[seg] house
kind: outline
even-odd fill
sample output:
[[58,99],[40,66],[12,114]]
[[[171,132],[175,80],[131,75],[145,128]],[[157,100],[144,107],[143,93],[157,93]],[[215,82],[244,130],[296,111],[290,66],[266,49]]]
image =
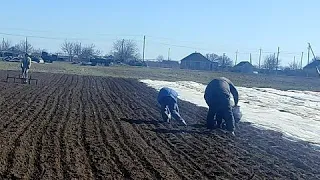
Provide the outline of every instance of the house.
[[255,69],[255,68],[250,62],[246,61],[243,61],[237,64],[237,65],[233,67],[232,71],[236,72],[245,73],[253,73]]
[[303,70],[307,76],[319,76],[320,74],[319,75],[320,65],[320,60],[315,60],[304,67]]
[[216,70],[218,67],[218,62],[211,61],[201,54],[196,52],[189,55],[181,60],[180,68],[183,69],[200,70],[209,70],[207,71]]

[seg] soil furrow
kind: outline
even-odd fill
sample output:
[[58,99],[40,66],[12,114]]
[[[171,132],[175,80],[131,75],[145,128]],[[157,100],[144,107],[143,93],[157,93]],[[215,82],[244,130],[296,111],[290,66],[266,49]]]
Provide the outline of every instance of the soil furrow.
[[[104,98],[100,89],[104,89],[108,92],[109,90],[102,87],[101,81],[97,82],[99,80],[95,81],[96,92],[96,96],[100,96],[94,104],[97,109],[100,109],[102,105],[108,112],[103,114],[98,114],[100,119],[99,124],[101,131],[103,135],[104,141],[107,146],[111,148],[112,156],[116,156],[116,162],[120,165],[120,169],[129,175],[132,179],[140,179],[144,177],[146,178],[150,173],[146,172],[141,163],[140,164],[138,158],[135,154],[122,140],[114,123],[115,120],[119,122],[119,120],[111,108],[105,105],[110,104]],[[127,158],[123,156],[119,157],[119,149],[123,149],[126,150]],[[137,163],[132,164],[128,163],[129,158],[130,160]],[[120,143],[117,147],[113,147],[118,144],[113,143],[117,141]],[[111,136],[114,140],[109,140]],[[112,100],[109,97],[108,100]],[[102,109],[98,111],[102,112]],[[130,175],[128,172],[132,172]]]
[[[4,121],[4,126],[3,124],[4,129],[0,129],[0,133],[6,129],[9,128],[12,123],[17,121],[7,121],[7,119],[17,120],[17,118],[21,117],[25,117],[24,113],[28,113],[30,111],[25,109],[30,107],[30,104],[33,109],[29,110],[33,112],[36,107],[35,108],[35,104],[40,103],[42,94],[47,94],[47,89],[48,91],[50,87],[42,88],[41,89],[37,88],[26,87],[25,89],[24,87],[24,92],[26,92],[29,94],[25,96],[23,92],[23,97],[20,97],[18,101],[9,107],[7,108],[11,110],[13,111],[11,111],[6,111],[2,112],[2,117],[4,118],[0,118]],[[13,113],[13,117],[11,113],[12,112],[20,112],[18,113]],[[28,91],[28,89],[33,89],[32,91]],[[23,105],[21,107],[21,105],[23,101],[24,101]],[[67,76],[60,76],[62,77],[66,77],[67,80]],[[62,79],[58,79],[60,80],[56,82],[58,82]],[[30,98],[27,96],[30,95]],[[9,104],[13,104],[11,103],[9,102]],[[33,92],[38,92],[36,93]],[[31,103],[30,101],[31,98]],[[37,100],[38,98],[38,102]]]
[[79,104],[79,113],[81,121],[81,142],[84,148],[85,148],[86,156],[90,165],[90,168],[94,179],[97,179],[97,175],[96,174],[98,170],[94,164],[94,162],[92,156],[90,152],[90,145],[88,141],[86,140],[87,136],[88,136],[86,131],[87,125],[87,116],[85,113],[85,104],[87,103],[84,98],[85,98],[85,91],[84,93],[86,87],[85,84],[85,80],[83,80],[83,82],[84,86],[81,88],[80,93],[80,98],[81,102]]
[[[67,170],[65,166],[61,166],[62,164],[61,160],[62,158],[60,152],[61,147],[60,140],[61,139],[59,130],[61,125],[65,119],[64,113],[67,113],[69,110],[67,106],[66,107],[67,102],[67,98],[70,86],[62,86],[59,92],[53,102],[52,109],[49,110],[50,114],[47,115],[45,119],[49,121],[48,122],[45,127],[45,132],[42,137],[42,140],[46,143],[42,143],[42,154],[44,154],[41,160],[42,165],[40,166],[45,167],[46,172],[43,175],[44,178],[65,179],[63,176],[63,170]],[[73,77],[69,75],[65,83],[66,84],[71,84]],[[49,156],[50,152],[52,152],[55,154],[53,156]]]
[[[20,127],[21,131],[17,131],[18,135],[17,137],[13,137],[11,138],[15,139],[13,143],[13,150],[12,148],[7,156],[8,162],[8,163],[5,176],[14,176],[15,171],[14,173],[10,175],[11,169],[13,168],[13,164],[16,157],[15,153],[17,148],[19,148],[20,144],[25,142],[20,139],[23,136],[27,130],[31,131],[31,129],[29,129],[32,125],[34,123],[37,121],[36,117],[41,117],[42,115],[45,111],[43,110],[47,107],[46,106],[50,105],[49,101],[50,95],[55,93],[56,88],[51,92],[45,95],[48,95],[44,98],[48,98],[41,104],[42,107],[32,114],[29,114],[32,116],[27,115],[20,118],[22,119],[19,120],[24,120],[23,117],[27,117],[24,119],[30,120],[28,121],[24,121],[25,123],[25,125],[21,125]],[[35,126],[35,128],[38,128],[40,126]]]
[[174,119],[171,123],[160,123],[161,117],[157,100],[157,91],[133,79],[111,78],[57,74],[33,73],[41,81],[37,86],[5,83],[1,83],[0,100],[0,153],[0,179],[271,179],[320,179],[320,159],[319,152],[315,151],[307,143],[299,142],[293,142],[283,139],[281,134],[273,131],[260,130],[246,123],[240,123],[236,133],[237,138],[231,138],[217,130],[209,131],[204,127],[207,110],[184,101],[178,101],[182,115],[188,123],[187,127],[180,126]]
[[[56,87],[55,91],[59,91],[59,93],[55,95],[54,96],[51,100],[50,103],[46,102],[46,104],[50,104],[52,106],[49,108],[47,108],[46,112],[48,113],[44,118],[41,128],[39,132],[39,136],[35,142],[35,150],[36,154],[34,164],[35,164],[35,168],[31,179],[35,179],[40,177],[43,178],[48,178],[48,172],[51,167],[46,167],[44,163],[49,159],[43,159],[44,157],[42,153],[44,149],[44,145],[46,144],[44,137],[46,135],[49,125],[53,118],[53,114],[56,112],[58,105],[58,98],[62,98],[58,95],[62,93],[61,92],[63,87],[57,86]],[[67,82],[67,77],[64,81],[64,83]]]
[[71,82],[69,83],[70,85],[67,89],[67,95],[64,97],[63,98],[62,104],[65,104],[64,110],[65,108],[66,110],[62,112],[62,117],[60,118],[64,120],[58,124],[58,129],[61,129],[59,133],[59,137],[60,153],[60,161],[61,165],[60,165],[63,177],[63,179],[70,179],[69,173],[70,171],[67,161],[68,158],[66,154],[66,146],[65,133],[68,121],[69,121],[71,109],[71,103],[73,103],[72,98],[72,94],[74,93],[74,89],[77,87],[77,83],[73,86],[74,77],[76,76],[72,76]]
[[[162,141],[162,142],[166,142],[163,144],[166,145],[170,148],[171,148],[171,152],[175,153],[174,157],[175,156],[178,157],[182,155],[185,156],[182,158],[186,158],[187,162],[191,164],[190,165],[188,168],[190,172],[190,169],[194,169],[195,172],[202,174],[201,176],[205,176],[210,178],[212,175],[205,173],[204,169],[203,169],[195,162],[194,162],[190,156],[180,149],[184,149],[182,150],[188,149],[188,151],[192,150],[191,152],[195,151],[189,147],[191,146],[180,148],[175,146],[181,144],[182,144],[179,139],[178,139],[174,141],[174,146],[170,141],[171,139],[166,138],[168,137],[164,137],[164,138],[158,135],[158,137],[160,137]],[[156,116],[158,116],[153,113],[154,111],[149,110],[151,106],[144,106],[149,108],[143,108],[142,103],[144,101],[143,98],[138,102],[130,102],[131,106],[135,106],[133,105],[138,104],[141,106],[142,106],[142,110],[146,112],[142,113],[144,114]],[[129,99],[133,96],[129,94],[128,93],[129,98],[125,101],[131,101],[136,100],[133,98]],[[149,124],[147,125],[141,125],[148,127],[147,129],[154,128],[154,126]],[[144,94],[144,92],[139,92],[138,97],[140,94]],[[137,109],[140,107],[133,107],[133,109]],[[199,176],[199,174],[194,174],[197,176]],[[157,118],[153,118],[151,119],[155,119]],[[163,125],[158,124],[161,126]],[[174,135],[173,135],[174,137],[176,136]]]
[[[114,152],[112,147],[110,146],[104,141],[105,135],[102,130],[100,126],[98,121],[101,121],[101,118],[99,116],[99,108],[95,104],[93,94],[95,87],[95,80],[91,78],[88,79],[89,83],[90,91],[86,92],[88,93],[88,103],[90,111],[91,115],[92,113],[91,120],[94,126],[94,130],[97,136],[98,136],[99,144],[102,143],[104,145],[103,150],[102,152],[99,152],[99,155],[102,155],[106,158],[99,164],[100,165],[96,164],[98,166],[97,168],[101,174],[98,175],[102,177],[106,177],[110,176],[109,178],[113,177],[117,177],[117,174],[119,170],[121,171],[120,175],[125,178],[129,178],[131,177],[129,172],[122,164],[118,159],[116,154],[112,153]],[[114,163],[113,159],[114,157],[115,161]]]
[[70,172],[68,173],[72,173],[71,177],[79,179],[93,179],[93,175],[90,163],[89,157],[86,152],[82,139],[82,134],[81,136],[82,131],[81,126],[82,128],[82,115],[80,111],[82,110],[82,103],[81,101],[82,91],[85,87],[84,88],[83,77],[78,75],[76,81],[76,86],[72,94],[72,101],[70,109],[72,109],[68,122],[66,125],[65,134],[64,133],[65,138],[66,148],[66,163],[68,164]]
[[[126,131],[131,132],[128,128],[130,128],[130,126],[128,127],[122,127],[122,125],[120,122],[120,118],[116,116],[116,121],[114,121],[116,125],[115,126],[116,129],[121,128],[118,130],[114,130],[118,132],[117,134],[121,133],[120,134],[125,138],[118,138],[120,139],[124,139],[125,141],[125,144],[133,144],[125,140],[131,139],[130,136],[138,136],[136,135],[129,135],[129,136],[125,133]],[[149,171],[153,172],[154,177],[156,177],[160,178],[164,173],[170,176],[173,176],[168,172],[170,172],[169,169],[165,169],[167,170],[162,172],[163,173],[158,172],[160,169],[165,167],[164,165],[160,166],[155,165],[157,166],[156,167],[151,169],[149,167]],[[144,162],[145,166],[152,166],[149,159],[144,158],[142,162]],[[117,97],[115,94],[111,94],[109,99],[112,99],[113,101],[118,98]],[[135,149],[135,151],[140,152],[140,147],[133,146],[132,149]],[[103,97],[99,99],[105,100],[103,104],[110,104]],[[117,89],[117,83],[107,86],[109,87],[116,87]],[[149,148],[144,148],[144,151],[148,152],[150,147],[147,146],[145,146]],[[136,143],[139,144],[148,144],[144,141],[140,142],[142,143]],[[121,111],[124,116],[125,115],[127,114],[123,113],[121,109],[119,110],[113,110],[116,111]],[[152,162],[156,162],[159,160],[153,160],[155,161],[150,161]],[[107,107],[107,109],[111,109],[111,107]],[[122,96],[119,98],[124,98],[124,96]],[[151,152],[151,154],[154,154],[154,152]],[[118,88],[117,90],[119,91],[120,89]],[[110,83],[113,83],[111,80]],[[114,90],[110,90],[111,92]],[[134,139],[137,140],[138,138]],[[119,108],[121,107],[119,106],[118,106]],[[154,150],[153,150],[153,151],[157,152]],[[146,151],[147,149],[148,151]],[[140,156],[139,158],[141,158]],[[109,84],[109,81],[108,82]],[[124,130],[125,129],[127,130]]]

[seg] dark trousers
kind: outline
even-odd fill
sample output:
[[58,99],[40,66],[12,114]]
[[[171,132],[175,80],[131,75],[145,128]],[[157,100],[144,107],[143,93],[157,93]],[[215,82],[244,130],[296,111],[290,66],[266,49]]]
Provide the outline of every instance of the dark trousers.
[[207,128],[209,128],[211,129],[215,127],[221,127],[222,123],[222,120],[225,120],[226,124],[226,129],[229,131],[234,131],[235,125],[235,121],[233,115],[232,109],[229,98],[221,97],[216,97],[214,101],[210,103],[209,108],[209,110],[207,116]]
[[174,100],[174,99],[170,97],[166,97],[162,99],[160,103],[161,107],[161,114],[164,121],[168,120],[168,114],[170,113],[173,118],[178,121],[182,120],[181,119],[181,117],[179,113],[179,109],[178,105]]
[[24,78],[28,78],[28,68],[21,67],[23,68],[21,68],[22,72],[22,77]]

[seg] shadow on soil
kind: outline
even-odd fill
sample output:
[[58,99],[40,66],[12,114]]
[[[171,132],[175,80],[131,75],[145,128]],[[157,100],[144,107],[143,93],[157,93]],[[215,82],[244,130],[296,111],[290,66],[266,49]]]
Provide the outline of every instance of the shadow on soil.
[[149,130],[157,133],[172,134],[170,133],[174,134],[185,133],[192,134],[196,134],[207,135],[212,134],[213,130],[206,130],[202,131],[196,130],[180,129],[170,129],[160,128],[156,128],[154,129],[149,129]]
[[148,120],[136,119],[138,120],[133,119],[121,118],[121,120],[127,122],[131,124],[149,124],[158,125],[162,123],[158,121]]
[[[181,133],[198,134],[210,134],[214,131],[213,130],[209,130],[204,127],[206,127],[205,124],[191,124],[186,127],[180,125],[181,129],[162,128],[146,129],[157,133],[170,134],[168,133],[177,134]],[[162,124],[165,125],[165,124],[170,125],[170,123],[157,121],[151,120],[133,119],[121,118],[121,120],[127,122],[131,124],[135,124],[139,125],[144,124],[150,125],[151,124],[156,126],[157,127]]]

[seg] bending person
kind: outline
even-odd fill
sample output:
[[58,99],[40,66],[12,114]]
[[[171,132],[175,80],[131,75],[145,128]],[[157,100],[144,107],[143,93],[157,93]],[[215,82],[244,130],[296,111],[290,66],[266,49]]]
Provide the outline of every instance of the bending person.
[[186,125],[186,123],[184,119],[180,116],[179,109],[177,102],[177,99],[178,93],[172,89],[165,87],[161,89],[158,95],[157,100],[161,106],[161,113],[163,120],[163,121],[170,122],[171,120],[171,116],[176,120],[180,122],[181,124]]
[[238,104],[239,98],[238,92],[234,85],[233,84],[229,79],[222,77],[221,77],[211,81],[207,86],[206,88],[204,97],[206,102],[209,107],[209,110],[207,116],[207,128],[212,129],[217,127],[217,128],[221,127],[222,121],[222,119],[224,119],[226,123],[226,127],[227,131],[233,135],[234,135],[235,122],[230,101],[230,93],[233,95],[234,99],[235,106],[239,105]]

